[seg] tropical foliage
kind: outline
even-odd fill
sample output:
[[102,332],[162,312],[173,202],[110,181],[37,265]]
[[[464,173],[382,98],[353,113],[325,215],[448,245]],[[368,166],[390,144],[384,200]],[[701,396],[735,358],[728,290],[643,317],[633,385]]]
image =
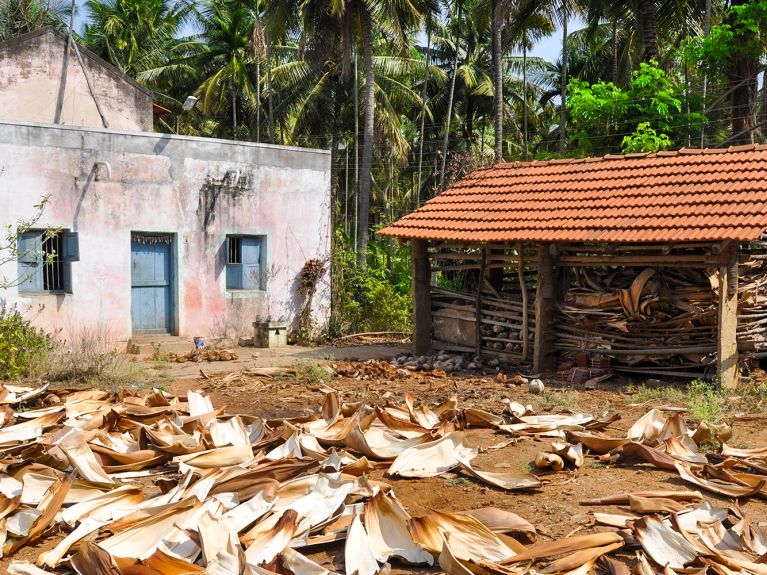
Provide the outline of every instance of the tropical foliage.
[[[684,146],[724,146],[767,138],[767,89],[764,80],[767,45],[767,0],[413,0],[406,3],[390,0],[87,0],[81,12],[80,41],[154,91],[157,102],[168,109],[155,128],[162,131],[331,149],[333,225],[344,238],[335,245],[352,253],[360,269],[378,273],[381,253],[396,253],[395,246],[369,248],[372,231],[413,209],[472,168],[497,161],[659,150]],[[45,3],[57,0],[0,0],[0,39],[51,23],[66,27],[69,9]],[[528,55],[536,42],[560,33],[561,56],[551,63]],[[196,108],[184,111],[182,104],[190,95],[199,98]]]

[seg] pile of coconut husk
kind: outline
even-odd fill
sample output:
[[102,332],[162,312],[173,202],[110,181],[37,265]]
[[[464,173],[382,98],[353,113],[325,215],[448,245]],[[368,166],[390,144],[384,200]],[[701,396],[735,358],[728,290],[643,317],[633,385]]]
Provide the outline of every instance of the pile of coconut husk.
[[206,348],[195,349],[185,354],[178,354],[172,353],[168,354],[168,361],[177,363],[196,362],[207,361],[205,362],[227,361],[231,361],[239,359],[238,355],[232,350],[226,349]]
[[[767,448],[744,450],[724,446],[720,454],[706,454],[697,447],[716,433],[726,439],[727,429],[702,425],[689,430],[682,414],[651,410],[619,438],[604,433],[619,415],[597,417],[587,414],[536,415],[531,408],[512,401],[501,415],[459,405],[454,397],[435,405],[418,404],[411,398],[378,406],[344,403],[336,389],[322,388],[324,399],[314,415],[278,420],[226,413],[198,391],[179,398],[160,390],[117,398],[100,390],[58,392],[59,403],[44,401],[48,389],[5,386],[0,394],[0,532],[6,557],[58,530],[66,536],[38,555],[35,564],[17,560],[7,571],[12,574],[73,573],[92,575],[198,573],[217,575],[329,575],[330,571],[310,557],[318,545],[342,554],[347,575],[377,575],[393,564],[434,566],[451,575],[590,572],[599,558],[611,573],[627,573],[627,562],[638,562],[641,575],[712,569],[716,574],[765,573],[762,557],[767,551],[767,533],[735,507],[719,508],[703,502],[699,489],[738,498],[765,494],[767,482]],[[414,517],[401,505],[389,483],[370,479],[371,470],[382,467],[388,476],[418,479],[454,472],[502,491],[535,490],[557,473],[572,473],[594,455],[607,464],[647,462],[693,485],[696,491],[638,492],[583,503],[602,506],[629,505],[630,513],[593,513],[601,532],[535,543],[536,528],[519,516],[492,508],[454,514],[435,509]],[[535,458],[541,474],[516,471],[489,472],[472,463],[479,452],[469,439],[473,427],[490,428],[511,436],[547,438],[552,444]]]

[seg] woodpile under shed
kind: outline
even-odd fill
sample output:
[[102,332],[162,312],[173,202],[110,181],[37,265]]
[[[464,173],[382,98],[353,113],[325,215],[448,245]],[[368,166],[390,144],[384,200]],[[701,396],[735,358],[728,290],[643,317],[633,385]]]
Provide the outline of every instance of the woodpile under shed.
[[556,372],[560,377],[576,383],[591,383],[615,370],[640,376],[715,377],[726,387],[734,387],[750,367],[767,356],[767,245],[762,237],[767,229],[767,144],[716,150],[686,149],[659,153],[500,164],[477,170],[379,233],[411,241],[413,253],[414,341],[417,355],[434,348],[493,356],[531,365],[532,373]]

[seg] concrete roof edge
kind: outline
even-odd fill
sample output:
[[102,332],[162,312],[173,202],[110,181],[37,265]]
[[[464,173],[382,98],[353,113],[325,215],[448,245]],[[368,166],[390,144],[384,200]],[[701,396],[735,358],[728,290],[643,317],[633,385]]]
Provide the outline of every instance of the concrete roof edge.
[[130,136],[137,136],[159,139],[172,139],[201,142],[209,144],[234,145],[247,147],[294,151],[298,152],[325,155],[331,155],[330,150],[315,148],[307,148],[255,142],[202,137],[171,134],[156,132],[138,132],[101,128],[30,122],[18,120],[0,118],[0,125],[17,126],[70,131],[79,131]]

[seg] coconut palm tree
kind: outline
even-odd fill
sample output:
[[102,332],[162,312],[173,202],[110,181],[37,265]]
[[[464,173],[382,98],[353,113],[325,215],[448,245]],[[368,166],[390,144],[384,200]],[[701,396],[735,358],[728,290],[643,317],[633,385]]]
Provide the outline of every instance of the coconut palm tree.
[[69,17],[69,6],[67,2],[55,0],[3,0],[0,4],[0,41],[4,41],[44,26],[51,25],[62,29]]
[[169,55],[173,53],[181,27],[195,16],[195,5],[187,0],[86,0],[85,5],[88,22],[86,23],[82,40],[88,48],[124,72],[135,77],[144,71],[157,67],[166,62]]

